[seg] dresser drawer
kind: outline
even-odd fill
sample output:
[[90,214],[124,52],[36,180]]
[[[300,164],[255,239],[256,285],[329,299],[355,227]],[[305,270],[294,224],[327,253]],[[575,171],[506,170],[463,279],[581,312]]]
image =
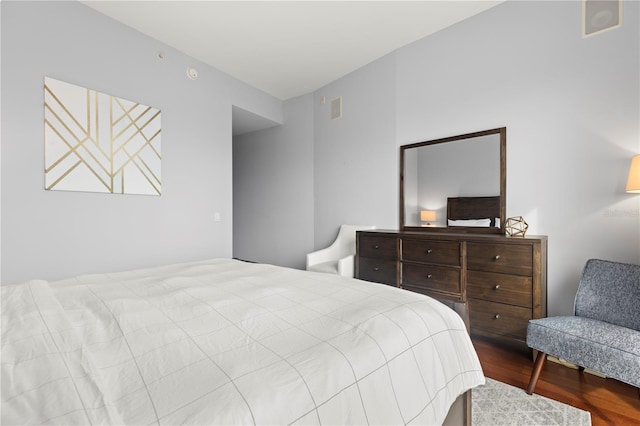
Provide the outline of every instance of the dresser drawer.
[[471,270],[476,270],[530,276],[533,270],[533,249],[531,245],[519,244],[479,243],[468,242],[467,247],[467,268]]
[[377,236],[364,234],[359,234],[358,243],[358,252],[359,256],[371,258],[376,258],[397,259],[397,255],[398,239],[394,237]]
[[413,261],[439,264],[456,266],[460,266],[460,242],[439,241],[423,240],[422,241],[407,239],[403,239],[402,250],[402,260],[407,261]]
[[523,276],[476,271],[470,270],[467,276],[467,293],[468,297],[530,308],[532,307],[532,278]]
[[359,265],[358,278],[362,280],[393,285],[395,286],[397,281],[397,262],[393,260],[388,260],[373,258],[359,257]]
[[468,298],[471,332],[476,328],[502,335],[513,337],[522,340],[526,339],[526,332],[529,319],[531,319],[531,309],[516,306]]
[[461,290],[460,269],[441,267],[429,265],[415,264],[403,262],[402,267],[402,287],[409,290],[421,289],[422,290],[429,290],[461,294]]

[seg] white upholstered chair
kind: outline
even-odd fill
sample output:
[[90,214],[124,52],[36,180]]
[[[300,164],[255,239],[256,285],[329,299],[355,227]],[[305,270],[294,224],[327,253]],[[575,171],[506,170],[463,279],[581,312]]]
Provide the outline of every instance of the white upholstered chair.
[[355,238],[357,230],[364,230],[375,229],[375,226],[355,225],[341,225],[339,232],[336,239],[329,247],[307,254],[306,261],[306,270],[312,271],[328,273],[351,277],[354,277],[354,261],[356,250]]

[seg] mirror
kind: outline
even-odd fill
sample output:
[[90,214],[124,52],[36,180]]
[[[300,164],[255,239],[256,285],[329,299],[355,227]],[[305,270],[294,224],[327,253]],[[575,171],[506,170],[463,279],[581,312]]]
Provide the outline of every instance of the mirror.
[[463,232],[504,234],[506,195],[506,128],[499,128],[400,146],[400,230],[435,232]]

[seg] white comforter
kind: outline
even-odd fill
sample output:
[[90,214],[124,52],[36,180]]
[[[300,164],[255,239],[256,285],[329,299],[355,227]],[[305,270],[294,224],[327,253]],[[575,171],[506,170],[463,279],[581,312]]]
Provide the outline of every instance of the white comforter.
[[217,259],[129,272],[86,276],[50,283],[38,280],[2,287],[2,424],[46,423],[65,424],[367,424],[440,424],[456,396],[484,382],[481,366],[460,318],[451,310],[433,299],[392,287],[329,275],[230,260]]

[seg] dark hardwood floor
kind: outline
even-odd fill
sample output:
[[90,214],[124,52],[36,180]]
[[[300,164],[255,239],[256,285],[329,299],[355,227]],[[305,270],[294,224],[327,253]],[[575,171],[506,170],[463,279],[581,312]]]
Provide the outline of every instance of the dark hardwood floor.
[[[563,366],[547,360],[535,390],[535,393],[579,408],[591,412],[592,426],[617,425],[640,425],[640,395],[638,389],[613,379],[606,379]],[[527,387],[533,363],[531,353],[527,348],[507,347],[488,340],[474,338],[473,342],[482,365],[485,376],[523,389]]]

